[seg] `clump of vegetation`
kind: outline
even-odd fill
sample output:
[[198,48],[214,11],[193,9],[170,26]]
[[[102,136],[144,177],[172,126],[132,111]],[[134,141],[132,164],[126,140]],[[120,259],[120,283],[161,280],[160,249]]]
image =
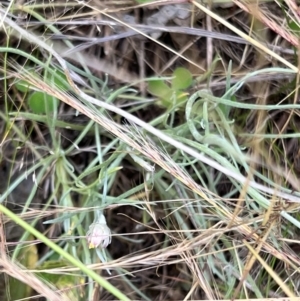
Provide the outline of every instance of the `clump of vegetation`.
[[[300,200],[299,185],[298,56],[298,9],[287,1],[280,3],[264,1],[258,4],[209,2],[206,6],[197,1],[175,2],[125,0],[118,2],[76,3],[56,1],[45,2],[5,3],[0,11],[2,40],[1,48],[2,93],[1,116],[1,188],[0,192],[1,232],[1,300],[37,299],[46,300],[164,300],[294,298],[299,294],[297,283],[300,263],[297,248],[300,224],[298,214]],[[158,27],[145,22],[163,9],[169,22]]]

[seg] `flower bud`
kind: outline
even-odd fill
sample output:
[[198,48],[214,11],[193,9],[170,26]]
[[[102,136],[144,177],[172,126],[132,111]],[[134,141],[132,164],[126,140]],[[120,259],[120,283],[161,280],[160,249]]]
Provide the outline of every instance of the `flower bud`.
[[107,226],[105,218],[102,212],[100,212],[96,221],[89,226],[89,229],[87,233],[87,240],[89,244],[89,248],[96,248],[99,246],[103,249],[107,247],[111,242],[111,232],[108,226]]

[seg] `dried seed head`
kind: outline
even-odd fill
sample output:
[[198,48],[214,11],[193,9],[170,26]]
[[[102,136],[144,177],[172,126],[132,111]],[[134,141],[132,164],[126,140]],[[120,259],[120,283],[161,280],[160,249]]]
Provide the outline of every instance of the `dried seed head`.
[[106,248],[111,242],[111,232],[109,228],[106,224],[106,221],[104,216],[101,212],[97,221],[91,224],[87,233],[87,240],[89,244],[89,248],[96,248],[100,246],[100,248]]

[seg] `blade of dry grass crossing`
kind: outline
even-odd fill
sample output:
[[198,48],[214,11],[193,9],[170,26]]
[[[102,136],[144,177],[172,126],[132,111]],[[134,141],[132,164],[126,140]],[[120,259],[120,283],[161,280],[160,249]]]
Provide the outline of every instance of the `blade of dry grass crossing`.
[[289,62],[273,51],[269,49],[264,45],[249,36],[241,31],[219,16],[198,2],[193,0],[190,2],[197,7],[208,15],[209,15],[216,20],[243,38],[254,46],[258,48],[267,54],[273,57],[295,72],[299,72],[299,68],[295,66]]
[[290,289],[286,283],[279,277],[267,263],[257,252],[245,239],[244,241],[244,243],[253,255],[256,258],[272,277],[284,292],[288,297],[288,298],[284,299],[296,300],[298,299],[295,295]]

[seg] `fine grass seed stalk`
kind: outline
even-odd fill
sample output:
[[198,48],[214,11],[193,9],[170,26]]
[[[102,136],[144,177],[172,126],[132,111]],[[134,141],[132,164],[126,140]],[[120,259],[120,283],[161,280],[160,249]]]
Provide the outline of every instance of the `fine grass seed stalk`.
[[[148,195],[151,190],[153,189],[154,183],[154,179],[155,165],[152,165],[147,162],[139,156],[134,153],[128,146],[127,149],[128,153],[133,160],[141,167],[143,168],[144,179],[145,191],[147,195]],[[150,185],[150,186],[147,185],[151,184]]]

